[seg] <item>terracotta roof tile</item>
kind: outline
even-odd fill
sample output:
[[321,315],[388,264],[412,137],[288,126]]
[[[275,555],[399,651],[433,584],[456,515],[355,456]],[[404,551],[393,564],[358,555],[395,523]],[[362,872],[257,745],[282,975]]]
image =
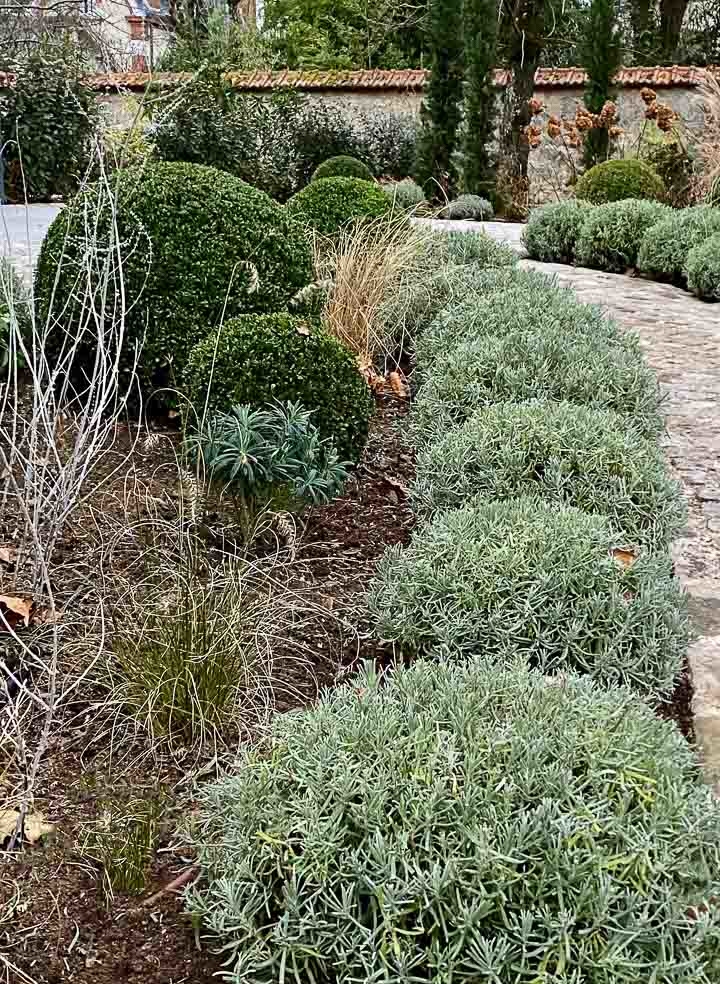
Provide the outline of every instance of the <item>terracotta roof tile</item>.
[[[413,70],[303,71],[277,71],[229,72],[228,77],[237,89],[251,91],[287,88],[309,91],[344,90],[348,91],[367,90],[421,91],[429,74],[424,69]],[[695,86],[703,79],[704,70],[689,66],[657,66],[653,67],[635,67],[620,69],[615,82],[622,87],[644,87]],[[191,73],[160,73],[153,76],[146,73],[125,72],[91,76],[86,79],[92,88],[102,91],[110,91],[120,89],[143,90],[151,81],[162,87],[172,87],[192,79]],[[541,68],[537,70],[535,84],[537,88],[559,88],[582,87],[587,77],[581,68]],[[509,77],[507,70],[496,70],[494,84],[500,87],[506,85]],[[0,88],[12,85],[13,76],[0,72]],[[720,77],[720,68],[713,68],[712,72]]]

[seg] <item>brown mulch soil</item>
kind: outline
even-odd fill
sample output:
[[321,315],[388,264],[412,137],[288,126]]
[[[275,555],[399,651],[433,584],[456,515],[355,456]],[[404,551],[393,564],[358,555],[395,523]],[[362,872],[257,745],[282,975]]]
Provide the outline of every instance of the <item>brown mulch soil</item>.
[[[0,981],[46,983],[71,981],[86,984],[204,984],[221,970],[222,963],[198,940],[177,893],[169,892],[148,906],[147,901],[193,863],[173,841],[174,820],[169,821],[143,894],[138,897],[117,894],[108,907],[95,869],[79,849],[82,825],[97,818],[105,799],[122,790],[170,788],[176,791],[172,813],[182,814],[192,808],[190,782],[184,784],[176,766],[168,766],[163,774],[148,775],[148,764],[128,765],[108,779],[102,733],[88,749],[87,732],[92,730],[92,722],[83,731],[83,742],[69,741],[51,749],[34,808],[56,825],[56,833],[41,844],[12,855],[0,853]],[[379,558],[387,545],[406,542],[415,523],[404,492],[413,470],[413,459],[403,448],[398,425],[408,408],[405,401],[380,395],[365,454],[343,497],[327,506],[314,508],[304,517],[296,545],[300,586],[318,612],[302,624],[304,648],[316,657],[304,678],[295,680],[288,706],[315,699],[319,686],[330,685],[360,660],[380,658],[382,649],[372,641],[362,601]],[[84,548],[81,530],[60,545],[66,564]],[[11,530],[0,529],[0,543],[6,542]],[[76,703],[74,726],[84,707]],[[113,492],[105,490],[105,510]],[[2,957],[16,968],[7,970]]]

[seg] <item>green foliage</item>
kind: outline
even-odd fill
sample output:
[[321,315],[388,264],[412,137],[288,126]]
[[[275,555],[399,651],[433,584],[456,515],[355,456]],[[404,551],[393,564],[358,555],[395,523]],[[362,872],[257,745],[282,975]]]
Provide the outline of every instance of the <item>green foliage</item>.
[[493,207],[488,200],[475,194],[462,194],[442,208],[439,214],[441,218],[453,220],[465,220],[488,221],[494,217]]
[[483,268],[493,268],[513,266],[518,262],[518,254],[510,245],[498,242],[482,232],[466,231],[452,231],[443,234],[446,238],[446,244],[449,262],[458,265],[478,265]]
[[469,296],[456,298],[444,308],[416,341],[416,359],[419,370],[424,375],[432,371],[435,363],[458,345],[485,336],[505,336],[514,332],[534,332],[540,335],[562,331],[569,338],[596,340],[601,338],[641,357],[637,337],[618,328],[617,324],[604,316],[600,308],[579,302],[574,291],[558,286],[543,275],[528,271],[517,271],[517,276],[499,277],[493,271],[476,278]]
[[157,798],[132,797],[126,800],[115,799],[98,803],[101,818],[91,824],[86,824],[82,853],[102,869],[104,895],[109,905],[116,892],[138,895],[144,891],[147,885],[150,865],[159,842],[162,805]]
[[340,493],[348,472],[330,441],[322,439],[311,419],[312,414],[295,402],[272,403],[265,410],[243,405],[234,406],[230,411],[213,415],[196,430],[186,435],[185,446],[191,460],[208,480],[230,495],[242,516],[251,519],[269,506],[279,504],[326,503]]
[[630,198],[663,201],[666,196],[666,189],[659,175],[646,163],[636,158],[604,161],[592,167],[582,175],[576,186],[576,197],[597,205]]
[[572,263],[577,239],[583,224],[589,213],[589,207],[584,201],[569,200],[561,202],[548,204],[532,211],[523,232],[523,242],[531,258],[543,262]]
[[532,497],[503,502],[479,502],[441,513],[415,533],[408,547],[390,547],[380,560],[369,604],[381,637],[396,644],[403,654],[458,658],[479,654],[495,666],[510,666],[522,659],[545,673],[576,671],[591,675],[606,684],[624,683],[653,698],[672,691],[689,638],[689,623],[683,591],[672,575],[670,556],[642,552],[629,566],[617,559],[616,548],[623,545],[607,518]]
[[92,141],[98,121],[98,113],[94,93],[82,83],[82,69],[56,44],[42,44],[35,49],[14,68],[15,84],[0,91],[0,140],[5,168],[5,195],[11,201],[22,203],[26,201],[46,201],[55,195],[66,195],[75,191],[84,177],[92,157]]
[[428,378],[419,388],[413,407],[413,432],[419,442],[424,443],[435,439],[466,420],[478,409],[498,402],[521,402],[534,398],[568,402],[616,411],[626,416],[629,424],[648,436],[658,435],[664,427],[660,406],[661,399],[657,380],[638,352],[604,336],[594,337],[583,334],[569,334],[565,326],[551,322],[541,331],[530,329],[514,329],[499,335],[488,334],[457,344],[437,359]]
[[[613,98],[613,80],[622,63],[622,47],[619,32],[617,0],[591,0],[584,23],[584,29],[579,48],[580,64],[586,71],[588,78],[584,98],[585,105],[592,114],[599,114],[605,103]],[[586,131],[583,146],[585,168],[590,168],[607,159],[608,154],[608,131],[604,128],[597,128]],[[619,197],[635,197],[631,194]],[[617,197],[603,200],[616,200]]]
[[388,197],[394,209],[412,210],[426,203],[424,191],[410,178],[406,178],[401,181],[383,185],[383,190]]
[[244,753],[235,773],[202,789],[193,837],[204,877],[188,894],[188,905],[221,946],[229,984],[247,981],[426,982],[446,980],[464,984],[552,981],[556,984],[646,984],[650,975],[673,984],[711,984],[718,947],[717,873],[720,862],[720,810],[702,781],[693,753],[676,729],[625,690],[596,688],[588,678],[571,677],[552,687],[538,673],[504,672],[477,663],[461,666],[422,663],[379,677],[368,669],[302,713],[277,715],[267,746]]
[[[495,0],[463,0],[463,33],[465,40],[465,96],[463,113],[462,162],[462,184],[465,191],[475,195],[488,194],[494,189],[495,180],[490,154],[488,149],[494,137],[496,96],[493,76],[497,58],[497,5]],[[489,216],[480,216],[492,218],[492,208]]]
[[343,177],[330,177],[316,180],[292,197],[285,206],[286,212],[294,219],[323,235],[331,235],[338,232],[342,227],[355,220],[382,216],[390,210],[390,204],[381,187],[374,183],[357,178]]
[[564,503],[587,512],[606,516],[614,530],[624,538],[656,549],[668,547],[672,538],[682,530],[685,517],[684,503],[677,484],[668,476],[664,455],[655,442],[642,438],[628,429],[626,420],[613,412],[564,403],[536,401],[523,404],[499,404],[477,411],[468,421],[419,454],[412,497],[415,507],[424,514],[462,505],[474,496],[488,500],[506,500],[534,494],[552,503]]
[[[13,345],[12,337],[18,333],[27,340],[30,334],[32,325],[32,316],[27,289],[10,259],[0,256],[0,371],[7,367]],[[14,356],[17,360],[21,357],[18,352]]]
[[636,265],[639,248],[646,230],[672,215],[670,208],[657,202],[633,199],[628,199],[596,206],[588,213],[576,241],[575,260],[579,265],[612,272],[624,273],[627,269]]
[[[287,211],[264,194],[228,174],[201,165],[153,163],[138,171],[126,170],[110,190],[101,184],[90,187],[55,218],[43,243],[36,271],[35,294],[41,321],[53,324],[45,346],[52,355],[67,345],[67,332],[78,331],[79,347],[75,357],[76,371],[95,363],[98,328],[88,322],[85,282],[89,268],[95,306],[105,305],[99,315],[105,320],[114,319],[125,302],[125,336],[120,370],[128,376],[133,369],[136,345],[142,345],[139,368],[141,382],[147,387],[181,373],[191,347],[222,319],[247,311],[259,312],[282,308],[298,290],[310,281],[312,268],[309,247],[301,228],[293,223]],[[117,270],[108,282],[107,256],[122,255],[122,284]]]
[[446,195],[457,185],[454,158],[462,112],[463,82],[464,75],[463,0],[428,0],[427,16],[428,20],[427,35],[430,52],[429,66],[430,74],[421,109],[421,131],[418,142],[414,177],[430,197],[437,198],[440,190]]
[[108,127],[103,131],[102,140],[103,160],[106,173],[110,174],[120,168],[128,167],[135,168],[140,168],[156,159],[155,145],[150,141],[144,127],[137,124],[128,128]]
[[709,206],[699,206],[679,211],[649,229],[643,237],[638,255],[638,270],[656,279],[679,283],[684,283],[688,256],[693,247],[700,245],[716,233],[720,232],[720,208],[713,208]]
[[686,265],[686,270],[689,289],[698,296],[707,300],[720,300],[720,231],[699,245],[692,248],[688,253]]
[[369,168],[361,161],[346,155],[342,155],[330,158],[319,165],[311,177],[313,181],[329,177],[346,177],[357,178],[371,182],[375,179]]
[[278,313],[263,315],[246,315],[227,322],[197,345],[191,354],[185,376],[188,391],[199,420],[212,413],[229,411],[236,403],[260,407],[274,400],[297,402],[313,413],[312,419],[322,438],[332,440],[342,460],[357,461],[365,442],[373,404],[369,389],[350,352],[326,332],[297,315]]
[[676,140],[667,140],[660,143],[652,143],[643,150],[642,157],[658,174],[663,182],[666,190],[665,202],[675,208],[684,208],[690,205],[693,195],[694,159],[682,143]]

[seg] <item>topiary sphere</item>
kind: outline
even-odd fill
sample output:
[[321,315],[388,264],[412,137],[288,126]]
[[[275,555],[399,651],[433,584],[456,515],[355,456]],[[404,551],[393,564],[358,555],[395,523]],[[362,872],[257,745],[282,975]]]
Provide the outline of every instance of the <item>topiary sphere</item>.
[[716,301],[720,300],[720,233],[716,233],[704,242],[690,250],[687,258],[686,269],[689,290],[702,299]]
[[188,893],[188,905],[222,954],[227,984],[294,982],[409,984],[710,984],[716,982],[720,927],[720,806],[703,783],[693,751],[672,722],[663,721],[627,690],[598,688],[586,678],[569,677],[550,685],[539,673],[495,670],[478,661],[462,666],[421,663],[382,676],[367,669],[301,713],[276,715],[268,741],[244,754],[233,773],[201,789],[193,836],[202,877]]
[[623,273],[636,265],[638,253],[644,234],[648,229],[672,215],[670,207],[659,202],[636,199],[628,199],[597,206],[589,212],[576,241],[575,260],[579,265],[611,272]]
[[629,546],[608,518],[533,496],[505,501],[472,500],[466,507],[442,511],[415,532],[409,546],[389,547],[380,559],[369,603],[380,637],[397,646],[402,655],[460,659],[479,653],[495,665],[509,666],[521,659],[545,673],[584,672],[608,684],[626,683],[648,697],[668,694],[673,689],[690,635],[685,597],[666,554],[624,551]]
[[532,211],[522,234],[522,240],[530,258],[543,262],[551,262],[571,264],[574,259],[575,244],[583,224],[590,210],[589,203],[573,200],[569,200],[564,202],[550,203]]
[[289,200],[285,207],[287,214],[321,234],[332,235],[350,222],[357,219],[379,217],[392,210],[387,196],[379,185],[358,178],[330,177],[313,181]]
[[317,167],[312,176],[311,181],[314,181],[330,177],[341,177],[358,178],[370,182],[374,182],[374,176],[368,166],[360,160],[347,155],[339,155],[328,159]]
[[624,160],[609,160],[596,165],[583,174],[576,185],[576,197],[598,205],[630,198],[663,201],[666,195],[666,191],[663,181],[652,167],[639,159],[626,159]]
[[[43,243],[36,272],[35,291],[40,319],[53,322],[46,345],[51,356],[62,348],[68,332],[79,331],[87,315],[86,263],[94,262],[91,278],[97,306],[101,287],[107,278],[101,271],[107,257],[116,269],[115,252],[121,253],[126,310],[121,370],[128,377],[133,367],[135,346],[144,342],[138,369],[143,387],[168,380],[170,368],[179,375],[194,344],[222,319],[247,311],[260,312],[282,308],[312,277],[311,255],[303,231],[279,203],[230,174],[203,165],[161,162],[148,164],[141,170],[119,171],[119,186],[110,193],[99,183],[78,196],[54,220]],[[87,340],[81,343],[75,367],[80,372],[91,367],[96,355],[97,333],[85,331]],[[105,312],[120,304],[120,277],[111,277]],[[113,236],[113,210],[118,234]]]
[[331,438],[342,460],[357,461],[365,443],[373,404],[369,388],[360,373],[353,355],[331,335],[301,316],[284,313],[244,315],[227,322],[210,334],[192,350],[185,373],[186,389],[197,416],[230,410],[236,404],[247,404],[259,407],[276,400],[299,402],[305,409],[313,411],[312,420],[323,438]]

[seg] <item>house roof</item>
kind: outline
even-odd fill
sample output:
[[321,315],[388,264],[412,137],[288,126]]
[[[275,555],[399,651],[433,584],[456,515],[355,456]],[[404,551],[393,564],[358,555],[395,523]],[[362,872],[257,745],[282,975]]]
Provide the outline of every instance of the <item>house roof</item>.
[[[228,77],[236,89],[247,91],[260,91],[288,88],[304,91],[421,91],[430,73],[422,69],[402,70],[378,70],[349,71],[276,71],[229,72]],[[620,87],[645,87],[661,88],[675,86],[694,87],[702,81],[705,70],[688,66],[623,67],[617,74],[615,81]],[[192,79],[191,73],[159,73],[154,75],[138,72],[91,75],[87,80],[91,87],[100,91],[131,90],[144,90],[150,82],[169,89]],[[588,78],[582,68],[539,68],[536,74],[535,89],[573,88],[582,87]],[[496,86],[503,87],[508,83],[509,74],[507,70],[496,70],[494,81]],[[0,72],[0,88],[12,86],[13,76]],[[720,77],[720,69],[713,67],[712,72]]]

